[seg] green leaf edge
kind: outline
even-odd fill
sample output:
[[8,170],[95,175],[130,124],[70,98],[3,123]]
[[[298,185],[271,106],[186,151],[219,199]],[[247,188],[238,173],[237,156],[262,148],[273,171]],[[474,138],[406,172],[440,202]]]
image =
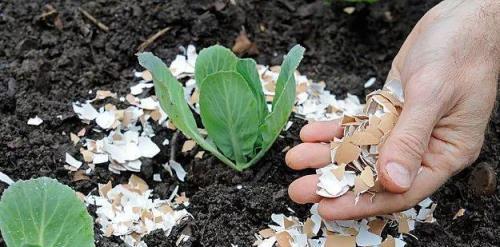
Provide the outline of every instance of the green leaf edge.
[[[63,190],[74,193],[74,199],[80,203],[80,208],[74,210],[80,210],[84,212],[84,219],[88,224],[88,230],[91,236],[89,236],[90,240],[93,243],[89,246],[95,246],[94,241],[94,230],[93,219],[88,212],[86,207],[78,198],[75,191],[67,185],[63,184],[56,180],[51,178],[45,177],[39,177],[39,178],[27,180],[22,180],[18,181],[11,185],[4,191],[0,200],[0,209],[4,207],[6,198],[10,197],[12,193],[15,193],[18,188],[22,188],[26,186],[29,186],[33,183],[49,184],[53,184]],[[2,223],[0,220],[0,230],[2,230],[2,235],[8,247],[8,240],[7,235],[3,230]],[[38,246],[42,247],[41,243],[38,245],[34,243],[20,243],[19,247],[20,246]],[[19,197],[13,194],[13,198]],[[56,244],[51,246],[57,246]],[[83,228],[80,232],[84,230]]]
[[[209,47],[204,48],[200,51],[196,60],[195,67],[195,81],[200,89],[207,76],[217,72],[224,71],[236,71],[236,65],[239,59],[232,51],[225,47],[220,45],[213,45]],[[214,54],[217,56],[221,56],[225,57],[225,61],[223,61],[223,64],[217,64],[217,66],[212,65],[213,59],[209,58]],[[210,72],[212,73],[207,72],[207,68],[210,67],[209,64],[213,66],[210,68],[217,68],[217,70]]]

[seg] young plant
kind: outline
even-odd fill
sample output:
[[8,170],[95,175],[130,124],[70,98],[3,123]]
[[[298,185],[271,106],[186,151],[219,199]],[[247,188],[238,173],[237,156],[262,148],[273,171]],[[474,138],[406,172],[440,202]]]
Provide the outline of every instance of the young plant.
[[0,201],[0,228],[2,235],[7,247],[64,247],[69,246],[90,247],[94,246],[93,219],[88,213],[85,206],[78,198],[73,190],[67,186],[60,183],[53,179],[47,178],[38,178],[31,180],[17,182],[13,184],[4,192]]
[[299,45],[294,46],[285,57],[276,84],[275,94],[270,113],[267,107],[255,61],[251,59],[240,59],[229,50],[218,45],[201,50],[195,63],[195,78],[200,94],[199,99],[201,120],[208,134],[208,138],[204,139],[198,130],[194,117],[184,97],[184,92],[182,86],[171,73],[168,68],[159,58],[148,52],[138,54],[139,63],[145,68],[151,72],[155,86],[155,92],[163,109],[169,116],[174,125],[186,135],[194,140],[202,147],[213,154],[223,162],[236,170],[241,171],[255,164],[270,148],[287,122],[294,104],[296,87],[294,74],[303,56],[304,48]]

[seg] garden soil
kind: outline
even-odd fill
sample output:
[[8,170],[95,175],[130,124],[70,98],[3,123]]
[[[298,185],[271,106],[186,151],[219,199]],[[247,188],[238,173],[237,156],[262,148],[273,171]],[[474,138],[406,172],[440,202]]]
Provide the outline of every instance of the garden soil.
[[[217,43],[230,47],[242,29],[246,30],[251,41],[255,42],[259,53],[252,56],[261,64],[280,64],[283,56],[294,44],[301,43],[307,50],[299,70],[315,80],[326,80],[327,88],[342,98],[348,91],[363,98],[371,89],[365,89],[362,84],[371,77],[378,78],[374,88],[381,86],[393,58],[407,35],[418,20],[437,1],[403,0],[381,1],[372,5],[337,2],[293,0],[236,0],[236,5],[224,0],[182,1],[74,1],[64,0],[42,1],[20,0],[1,0],[0,5],[0,170],[15,179],[27,179],[42,176],[53,177],[83,193],[90,193],[99,184],[112,180],[114,185],[127,181],[130,173],[115,175],[109,172],[106,166],[98,166],[90,180],[72,182],[70,173],[63,168],[65,152],[77,153],[67,134],[86,127],[73,112],[71,105],[73,101],[91,98],[88,90],[104,89],[125,95],[134,83],[133,71],[140,68],[134,55],[138,46],[149,36],[166,27],[172,28],[146,49],[169,62],[179,53],[179,47],[194,44],[199,49]],[[155,196],[166,198],[178,184],[190,199],[189,211],[194,218],[176,227],[168,238],[159,230],[144,238],[149,246],[175,246],[175,241],[182,233],[193,237],[182,246],[251,246],[256,232],[270,223],[272,213],[292,214],[305,219],[310,205],[296,205],[287,197],[287,185],[299,176],[314,172],[313,170],[297,172],[285,167],[282,149],[299,143],[298,132],[305,122],[294,118],[292,128],[280,138],[263,160],[249,170],[240,173],[232,170],[209,155],[200,160],[194,160],[197,149],[185,154],[181,153],[182,138],[175,144],[177,160],[185,167],[188,174],[187,181],[182,183],[170,177],[161,167],[169,158],[169,146],[161,146],[161,140],[172,135],[171,130],[157,129],[157,136],[153,139],[163,151],[152,160],[145,160],[140,174],[155,191]],[[413,233],[418,239],[406,238],[410,246],[500,246],[500,190],[497,186],[494,195],[478,196],[469,186],[472,169],[468,168],[453,178],[431,197],[439,204],[435,213],[438,222],[434,224],[419,224]],[[497,165],[500,153],[500,119],[497,107],[488,129],[485,144],[478,161],[494,167],[499,174],[500,169]],[[39,17],[45,4],[51,4],[59,13],[63,26],[61,31],[53,24],[53,16],[44,20]],[[125,246],[119,238],[103,238],[96,226],[96,243],[98,247]],[[104,32],[79,13],[80,6],[110,28],[108,32]],[[39,126],[28,126],[26,120],[37,115],[45,121]],[[160,183],[152,181],[152,174],[161,171],[164,181]],[[466,208],[465,215],[455,220],[453,216],[461,208]],[[347,14],[343,9],[348,6],[355,6],[354,14]],[[0,195],[6,188],[5,184],[0,183]],[[91,214],[95,214],[95,208],[90,207]],[[0,246],[5,245],[0,236]]]

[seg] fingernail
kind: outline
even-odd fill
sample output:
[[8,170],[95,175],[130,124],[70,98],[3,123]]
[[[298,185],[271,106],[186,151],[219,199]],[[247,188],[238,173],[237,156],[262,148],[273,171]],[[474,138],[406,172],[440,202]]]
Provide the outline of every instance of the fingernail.
[[411,178],[410,171],[404,166],[395,162],[389,162],[386,167],[386,170],[389,176],[392,180],[395,183],[399,186],[403,188],[409,188],[411,184]]

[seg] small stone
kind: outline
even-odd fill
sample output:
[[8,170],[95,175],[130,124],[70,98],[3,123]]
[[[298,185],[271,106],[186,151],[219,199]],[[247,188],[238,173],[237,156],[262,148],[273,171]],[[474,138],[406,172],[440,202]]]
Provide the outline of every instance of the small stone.
[[474,192],[479,195],[491,195],[495,193],[497,181],[495,169],[489,163],[483,162],[475,166],[469,178],[469,184]]

